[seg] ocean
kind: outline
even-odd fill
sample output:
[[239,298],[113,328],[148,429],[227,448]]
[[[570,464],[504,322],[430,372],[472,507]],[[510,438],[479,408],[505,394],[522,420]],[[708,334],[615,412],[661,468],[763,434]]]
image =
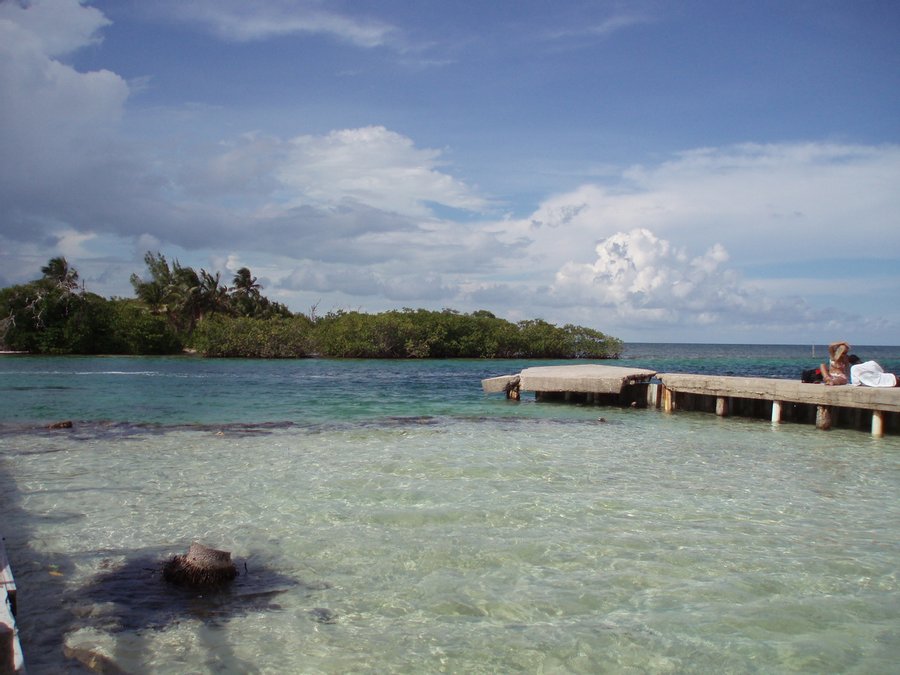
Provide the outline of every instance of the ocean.
[[[900,660],[900,438],[840,429],[823,432],[804,425],[708,415],[507,400],[481,392],[480,379],[556,362],[502,361],[209,360],[195,357],[2,357],[0,363],[0,527],[18,585],[18,626],[29,673],[89,672],[81,661],[99,653],[130,673],[894,673]],[[615,364],[687,372],[793,378],[824,360],[825,346],[632,344]],[[240,576],[226,590],[196,594],[165,584],[160,565],[195,541],[232,552]],[[853,352],[900,373],[900,347],[856,347]],[[45,428],[72,419],[73,429]]]

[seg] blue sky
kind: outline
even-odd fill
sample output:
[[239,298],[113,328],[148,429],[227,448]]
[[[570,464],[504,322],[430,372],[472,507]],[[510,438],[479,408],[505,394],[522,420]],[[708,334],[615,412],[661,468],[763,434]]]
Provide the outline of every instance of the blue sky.
[[48,257],[66,255],[91,291],[130,297],[129,275],[141,271],[146,250],[230,276],[243,265],[262,279],[266,294],[297,311],[355,309],[371,312],[403,307],[486,309],[511,320],[534,318],[593,326],[629,341],[664,341],[893,344],[900,342],[900,5],[891,1],[670,2],[393,1],[191,0],[104,1],[0,0],[0,285],[36,278]]

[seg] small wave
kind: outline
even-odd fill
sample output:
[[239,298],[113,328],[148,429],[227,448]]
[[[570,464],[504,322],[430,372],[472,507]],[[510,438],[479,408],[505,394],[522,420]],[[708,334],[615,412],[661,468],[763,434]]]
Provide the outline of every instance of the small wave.
[[150,376],[158,376],[162,374],[156,371],[76,371],[72,374],[77,375],[127,375]]
[[4,371],[0,372],[0,376],[20,376],[24,375],[33,376],[63,376],[67,375],[76,376],[103,375],[127,375],[150,376],[160,376],[165,374],[157,371],[79,371],[45,370],[35,371],[27,370],[21,370],[17,371]]

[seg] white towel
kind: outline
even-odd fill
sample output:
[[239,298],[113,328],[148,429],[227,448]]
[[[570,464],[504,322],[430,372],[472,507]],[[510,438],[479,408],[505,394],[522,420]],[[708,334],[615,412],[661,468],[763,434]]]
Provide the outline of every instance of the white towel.
[[891,373],[885,373],[880,365],[874,361],[869,361],[851,366],[851,370],[850,377],[852,385],[860,385],[872,387],[893,387],[897,385],[897,379],[895,375]]

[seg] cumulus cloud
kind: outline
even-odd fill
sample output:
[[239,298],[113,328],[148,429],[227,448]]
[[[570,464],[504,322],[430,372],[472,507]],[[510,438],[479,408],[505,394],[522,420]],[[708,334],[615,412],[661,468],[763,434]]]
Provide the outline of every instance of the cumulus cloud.
[[805,315],[812,319],[812,314],[802,301],[778,302],[742,280],[736,272],[726,266],[729,256],[724,247],[717,243],[700,255],[692,256],[685,249],[657,236],[649,230],[643,228],[612,235],[597,245],[595,261],[586,264],[566,263],[556,274],[551,289],[552,296],[569,303],[611,310],[620,318],[633,322],[649,322],[657,324],[713,324],[721,322],[773,321],[788,318],[772,314],[777,310],[789,312],[795,318]]
[[[529,306],[546,316],[576,318],[590,324],[598,315],[627,331],[705,325],[717,336],[738,326],[747,331],[767,330],[774,334],[804,326],[814,335],[830,326],[865,331],[885,323],[898,290],[896,277],[880,278],[876,271],[867,272],[871,260],[877,270],[900,250],[900,231],[890,221],[900,207],[900,146],[865,146],[830,143],[799,143],[770,145],[752,144],[689,151],[660,164],[628,167],[617,177],[549,197],[528,217],[506,220],[500,228],[500,240],[521,247],[515,265],[531,270],[530,278],[473,287],[472,296],[507,297],[510,306]],[[512,290],[524,283],[531,289],[527,305]],[[754,279],[754,270],[764,270],[765,278]],[[514,266],[506,266],[501,273],[511,275]],[[797,269],[817,270],[806,276]]]
[[128,156],[117,143],[114,131],[120,121],[129,91],[127,83],[114,73],[105,70],[82,73],[54,57],[60,53],[66,53],[97,40],[97,31],[107,23],[100,13],[73,0],[46,0],[23,5],[11,2],[0,4],[0,148],[0,198],[5,212],[0,220],[0,234],[14,238],[33,240],[55,230],[66,230],[66,215],[92,212],[95,204],[111,204],[109,197],[119,190],[130,192],[135,181],[123,180]]
[[240,0],[193,0],[189,2],[166,2],[163,6],[174,18],[204,26],[222,39],[243,42],[295,34],[319,34],[328,35],[363,48],[383,46],[398,35],[397,27],[379,20],[355,17],[324,8],[321,3],[280,0],[257,0],[251,3]]
[[[75,0],[47,0],[26,7],[10,1],[0,4],[0,89],[3,93],[3,101],[0,105],[0,133],[4,148],[28,150],[28,154],[18,155],[6,151],[6,162],[28,160],[36,153],[42,154],[39,160],[47,160],[78,141],[82,134],[100,133],[121,118],[123,104],[128,95],[128,86],[122,78],[106,70],[82,73],[54,58],[58,53],[71,51],[96,39],[96,33],[105,23],[95,10],[81,7]],[[73,21],[70,32],[65,33],[65,26],[47,16],[47,9],[60,10],[63,17],[77,16],[79,11],[87,15],[87,20]],[[42,30],[44,22],[50,27]]]

